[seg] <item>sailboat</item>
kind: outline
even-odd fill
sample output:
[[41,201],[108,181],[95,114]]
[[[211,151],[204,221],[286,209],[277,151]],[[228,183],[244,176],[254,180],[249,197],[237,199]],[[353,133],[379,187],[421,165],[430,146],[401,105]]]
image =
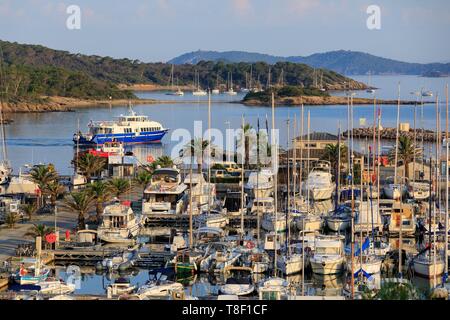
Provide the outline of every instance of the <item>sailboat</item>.
[[207,94],[208,93],[204,90],[200,88],[199,75],[199,74],[196,70],[195,73],[195,77],[196,87],[197,89],[192,92],[192,95],[197,96],[206,96]]
[[237,95],[237,92],[234,91],[233,86],[232,78],[232,74],[230,71],[229,76],[229,82],[228,89],[226,93],[229,95]]
[[2,152],[2,159],[0,162],[0,185],[8,184],[10,180],[10,176],[12,172],[12,168],[10,163],[8,159],[6,145],[6,134],[4,124],[5,123],[3,117],[3,103],[1,99],[0,97],[0,122],[1,130]]
[[184,92],[179,88],[178,83],[178,77],[177,80],[177,90],[175,90],[174,83],[174,66],[172,63],[171,72],[170,80],[171,86],[171,91],[165,94],[168,94],[166,95],[183,96],[184,94]]
[[[429,214],[428,223],[428,245],[420,252],[413,259],[413,266],[415,274],[428,278],[433,278],[442,275],[444,272],[445,265],[445,261],[441,255],[437,252],[436,241],[436,228],[432,229],[432,225],[436,218],[436,206],[430,196],[429,202],[429,206],[428,210]],[[430,182],[431,180],[431,169],[432,165],[430,164]],[[432,234],[434,235],[434,239],[432,239]]]
[[216,94],[214,95],[220,94],[219,83],[219,74],[217,74],[216,85],[216,87],[212,90],[212,94]]
[[303,185],[303,190],[305,193],[309,193],[312,200],[317,201],[330,199],[334,190],[334,187],[332,181],[332,177],[330,169],[330,163],[327,161],[318,161],[316,165],[309,174],[307,180]]
[[371,87],[371,73],[369,70],[369,77],[368,86],[369,88],[365,91],[368,93],[372,93],[372,95],[375,91],[376,90]]

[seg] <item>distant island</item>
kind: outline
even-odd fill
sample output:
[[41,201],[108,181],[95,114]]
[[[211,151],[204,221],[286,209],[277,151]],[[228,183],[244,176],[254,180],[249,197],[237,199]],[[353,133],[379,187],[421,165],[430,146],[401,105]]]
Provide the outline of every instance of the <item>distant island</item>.
[[[1,90],[4,111],[11,112],[44,111],[64,109],[70,107],[83,106],[101,101],[111,103],[132,99],[138,101],[133,91],[138,88],[171,89],[169,80],[171,76],[172,65],[167,63],[145,63],[138,60],[122,59],[92,55],[85,55],[52,49],[42,46],[0,41],[0,47],[3,53],[3,61],[0,61],[4,77]],[[346,77],[336,72],[325,69],[315,69],[305,64],[289,62],[279,62],[273,65],[264,62],[252,63],[231,63],[220,61],[201,61],[194,65],[190,64],[177,65],[174,69],[173,77],[178,85],[185,88],[194,88],[195,73],[199,73],[199,82],[203,89],[216,87],[218,83],[222,90],[228,87],[227,79],[232,76],[233,87],[237,89],[248,87],[263,88],[273,86],[289,86],[296,87],[300,90],[316,90],[320,87],[327,90],[359,90],[367,88],[365,84]]]
[[[261,92],[249,93],[245,96],[242,102],[244,105],[251,106],[267,106],[271,104],[272,91],[274,94],[275,104],[280,105],[292,106],[297,105],[346,105],[349,99],[345,96],[332,96],[325,92],[315,89],[305,89],[289,86],[285,86],[283,87],[274,87],[266,91]],[[365,98],[355,98],[353,100],[353,105],[371,105],[375,102],[373,99]],[[399,102],[396,100],[381,100],[377,99],[376,104],[387,104],[394,105]],[[400,101],[400,104],[407,105],[415,104],[415,101]]]
[[416,75],[431,76],[435,72],[450,75],[450,63],[429,63],[425,64],[417,63],[411,63],[380,57],[362,52],[341,50],[322,53],[318,53],[307,56],[290,56],[286,57],[257,53],[241,51],[230,51],[222,52],[197,50],[199,51],[189,52],[169,60],[169,63],[180,64],[184,64],[188,63],[195,64],[201,61],[223,61],[239,63],[240,62],[253,63],[262,61],[270,64],[274,64],[278,62],[289,62],[306,64],[314,68],[322,68],[332,70],[341,74],[348,75],[366,75],[370,73],[377,75],[395,74],[404,75]]

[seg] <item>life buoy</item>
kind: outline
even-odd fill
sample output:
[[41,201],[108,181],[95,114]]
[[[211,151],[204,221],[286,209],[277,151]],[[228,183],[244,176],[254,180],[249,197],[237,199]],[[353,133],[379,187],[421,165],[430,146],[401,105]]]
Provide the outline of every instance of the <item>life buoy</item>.
[[248,241],[246,244],[246,246],[248,249],[252,249],[256,246],[255,245],[252,241]]

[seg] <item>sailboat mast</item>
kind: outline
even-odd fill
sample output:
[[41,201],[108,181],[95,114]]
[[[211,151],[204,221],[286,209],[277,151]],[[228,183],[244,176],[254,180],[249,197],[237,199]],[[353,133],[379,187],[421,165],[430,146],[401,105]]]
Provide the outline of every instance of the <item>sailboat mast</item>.
[[400,82],[398,82],[398,98],[397,109],[396,128],[396,132],[395,151],[394,170],[394,185],[398,184],[397,183],[397,173],[398,157],[398,153],[399,133],[399,128],[400,108]]
[[446,282],[448,275],[448,225],[449,203],[449,165],[448,167],[449,159],[449,108],[448,87],[448,83],[446,86],[446,122],[445,126],[446,136],[446,162],[445,166],[446,170],[446,183],[445,188],[446,188],[445,220],[445,237],[444,244],[445,242],[444,250],[445,254],[444,258],[445,262],[444,277],[444,281]]
[[286,246],[288,250],[288,254],[290,255],[289,243],[290,235],[289,215],[290,213],[290,160],[289,154],[290,126],[290,119],[288,115],[287,124],[287,194],[286,219],[287,229]]
[[208,90],[208,157],[209,161],[208,166],[208,216],[211,212],[210,204],[211,200],[211,164],[212,166],[211,159],[211,92],[212,91]]
[[245,160],[245,152],[246,152],[245,147],[245,143],[244,122],[244,117],[242,114],[242,137],[241,135],[242,151],[243,151],[241,157],[242,164],[241,167],[241,239],[243,239],[244,233],[244,178],[245,172],[244,168]]
[[277,242],[278,236],[278,213],[277,198],[278,176],[276,164],[278,163],[278,153],[275,136],[275,111],[274,92],[272,92],[271,100],[272,122],[272,131],[271,138],[272,142],[271,145],[271,149],[272,161],[273,161],[272,165],[274,173],[274,204],[275,218],[274,222],[275,240],[274,268],[275,276],[277,275],[277,258],[278,240]]

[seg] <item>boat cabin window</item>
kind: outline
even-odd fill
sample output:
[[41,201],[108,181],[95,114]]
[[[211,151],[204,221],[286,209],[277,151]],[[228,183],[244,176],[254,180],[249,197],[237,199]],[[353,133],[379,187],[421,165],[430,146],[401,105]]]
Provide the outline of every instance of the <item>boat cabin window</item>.
[[95,127],[93,128],[92,129],[92,133],[95,134],[108,134],[112,133],[112,129],[110,128],[99,127]]
[[316,247],[315,253],[316,252],[318,254],[323,254],[321,255],[330,254],[339,254],[339,248],[335,247]]
[[178,172],[170,170],[159,170],[154,173],[152,177],[152,182],[155,183],[163,182],[168,183],[176,183],[178,180]]
[[106,227],[115,228],[122,228],[126,226],[126,220],[124,216],[108,216],[110,217],[106,217],[105,224]]

